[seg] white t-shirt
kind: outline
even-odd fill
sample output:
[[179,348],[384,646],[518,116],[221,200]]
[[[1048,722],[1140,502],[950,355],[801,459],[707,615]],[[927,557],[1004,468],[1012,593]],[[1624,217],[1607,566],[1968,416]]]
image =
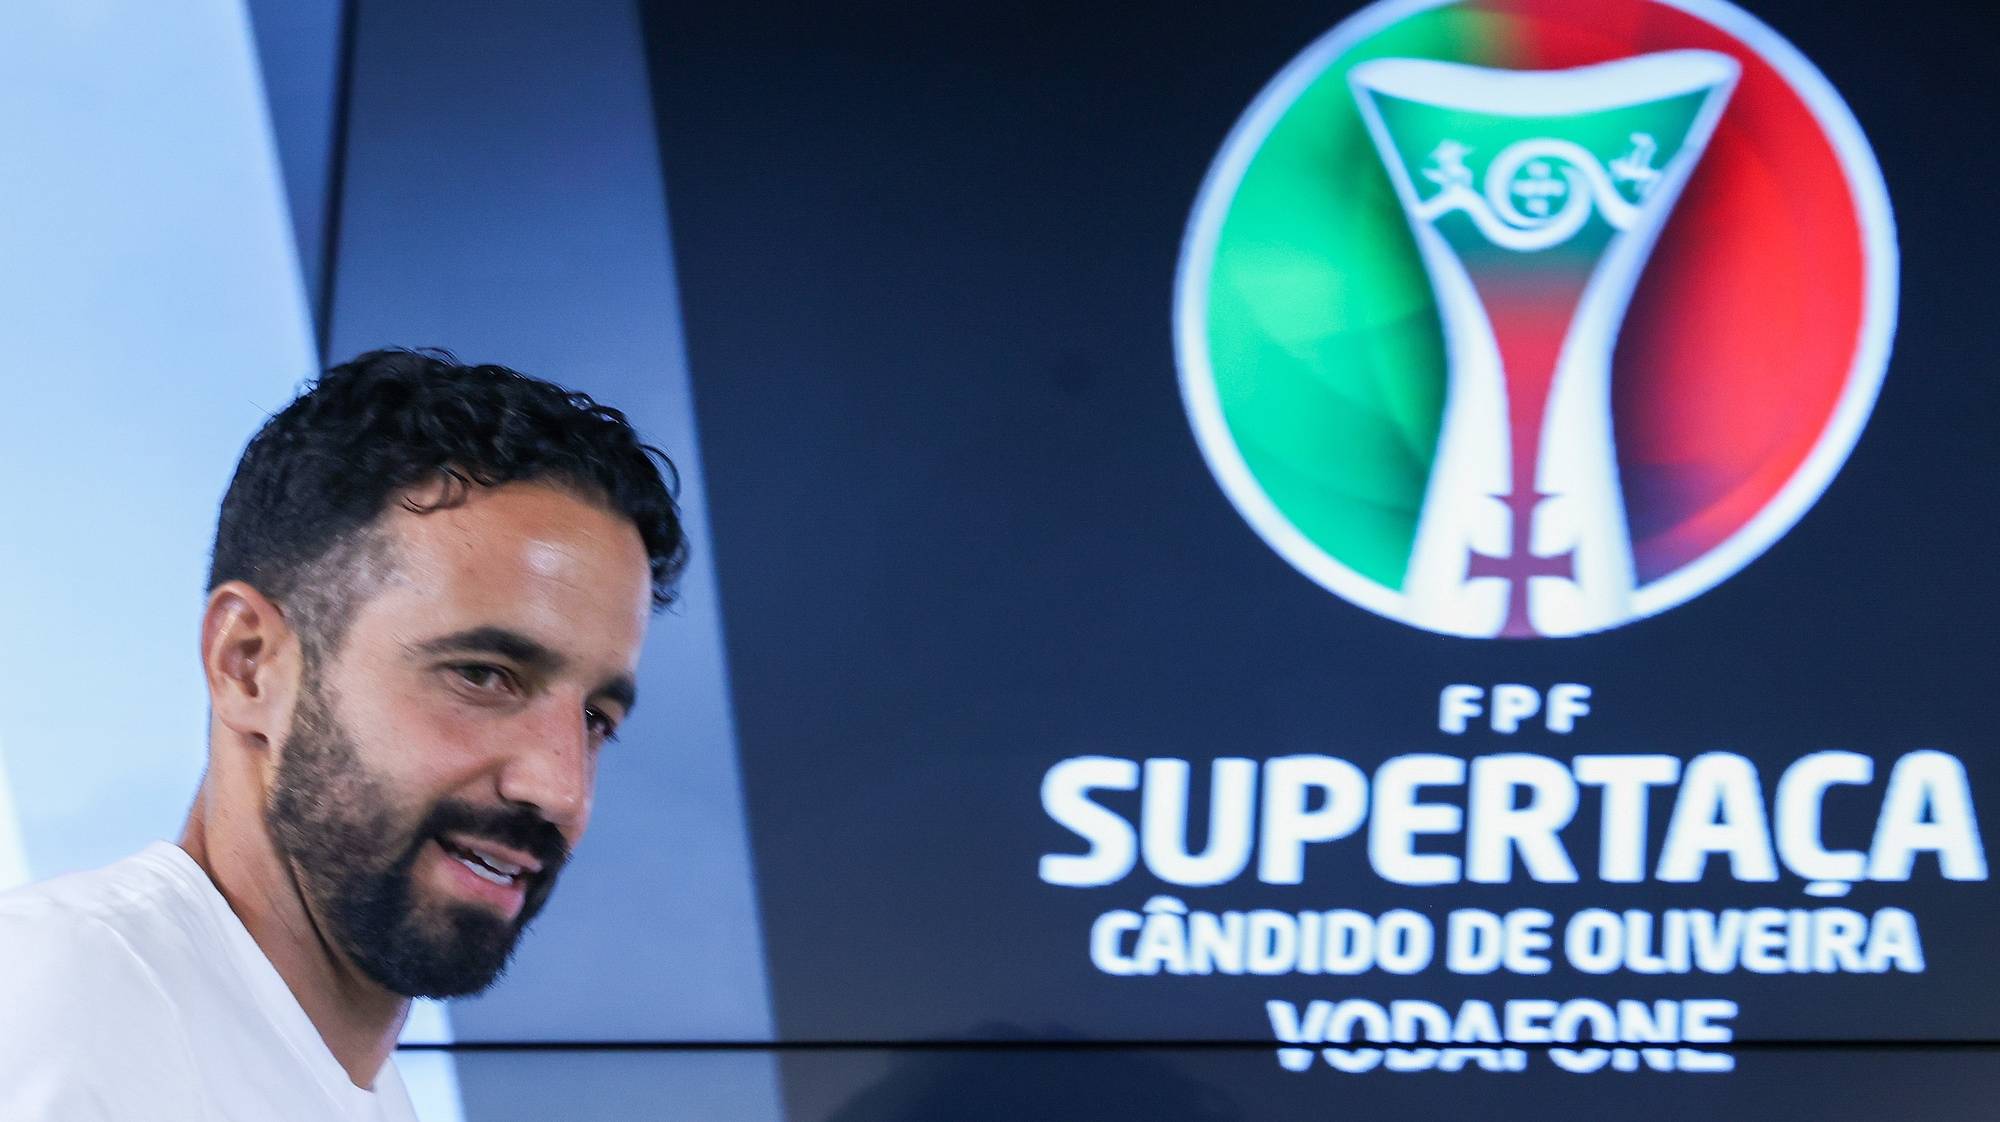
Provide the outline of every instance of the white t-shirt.
[[158,841],[138,854],[99,870],[67,876],[0,894],[0,1119],[19,1122],[415,1122],[416,1114],[393,1062],[384,1065],[372,1091],[355,1087],[289,989],[203,870],[180,847]]

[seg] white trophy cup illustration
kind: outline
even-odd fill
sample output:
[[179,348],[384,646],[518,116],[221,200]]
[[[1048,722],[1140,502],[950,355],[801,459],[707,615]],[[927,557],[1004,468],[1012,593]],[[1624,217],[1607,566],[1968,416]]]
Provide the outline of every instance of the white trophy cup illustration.
[[1414,622],[1440,632],[1483,637],[1561,636],[1592,632],[1627,620],[1636,577],[1613,440],[1611,361],[1628,303],[1674,204],[1700,157],[1736,83],[1738,63],[1720,53],[1679,49],[1562,71],[1513,71],[1418,59],[1377,59],[1349,72],[1356,100],[1397,192],[1437,298],[1449,369],[1438,445],[1403,589]]

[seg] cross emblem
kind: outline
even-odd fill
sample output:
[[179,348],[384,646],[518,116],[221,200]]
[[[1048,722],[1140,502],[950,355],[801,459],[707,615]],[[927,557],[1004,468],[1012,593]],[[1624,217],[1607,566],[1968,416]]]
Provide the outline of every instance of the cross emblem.
[[1508,583],[1507,613],[1500,636],[1526,639],[1538,635],[1528,615],[1528,586],[1531,579],[1537,577],[1555,577],[1575,581],[1575,553],[1573,549],[1551,556],[1534,555],[1530,546],[1534,511],[1550,494],[1531,490],[1524,492],[1517,491],[1511,494],[1491,496],[1508,507],[1511,521],[1509,551],[1503,557],[1472,551],[1468,559],[1466,579],[1500,578]]
[[1550,164],[1542,160],[1534,160],[1525,165],[1525,178],[1517,177],[1510,186],[1511,192],[1523,199],[1523,210],[1536,217],[1546,217],[1550,214],[1552,201],[1566,194],[1569,189],[1567,182],[1556,175]]

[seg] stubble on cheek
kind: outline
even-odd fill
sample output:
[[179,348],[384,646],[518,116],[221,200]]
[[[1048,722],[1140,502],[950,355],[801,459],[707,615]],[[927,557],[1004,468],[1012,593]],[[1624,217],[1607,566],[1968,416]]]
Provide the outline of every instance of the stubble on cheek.
[[[413,997],[459,996],[484,990],[502,973],[523,928],[545,902],[568,851],[555,827],[523,808],[484,810],[447,799],[424,809],[400,810],[388,784],[368,772],[353,742],[318,689],[303,695],[280,765],[267,818],[280,849],[288,855],[315,920],[355,965],[390,991]],[[508,920],[474,905],[435,897],[416,867],[436,835],[453,830],[499,838],[541,857],[545,869],[529,887],[521,914]]]

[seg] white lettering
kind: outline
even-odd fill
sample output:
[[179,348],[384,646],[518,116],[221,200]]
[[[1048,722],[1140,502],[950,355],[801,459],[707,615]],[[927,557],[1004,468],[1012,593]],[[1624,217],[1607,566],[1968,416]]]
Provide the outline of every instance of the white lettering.
[[1124,818],[1090,799],[1091,790],[1134,790],[1140,783],[1140,768],[1134,761],[1098,756],[1085,756],[1060,761],[1045,775],[1041,791],[1043,806],[1050,817],[1088,842],[1091,849],[1083,855],[1051,854],[1040,858],[1040,878],[1048,884],[1083,887],[1111,884],[1127,875],[1137,862],[1136,834]]
[[1838,784],[1864,785],[1873,781],[1874,765],[1867,757],[1847,751],[1822,751],[1802,757],[1785,770],[1776,788],[1775,803],[1778,850],[1789,870],[1809,881],[1830,883],[1816,895],[1838,895],[1846,890],[1829,887],[1832,883],[1861,881],[1866,871],[1864,855],[1857,851],[1828,851],[1821,837],[1822,808],[1828,787]]
[[[1304,880],[1304,857],[1306,844],[1335,841],[1354,833],[1366,816],[1368,808],[1368,782],[1361,770],[1345,760],[1325,756],[1301,755],[1275,758],[1266,763],[1263,776],[1262,830],[1259,846],[1259,880],[1271,884],[1298,884]],[[1319,791],[1322,801],[1317,810],[1307,810],[1310,795]]]
[[1680,776],[1680,761],[1664,755],[1642,755],[1634,756],[1578,756],[1573,763],[1577,783],[1601,787],[1599,877],[1612,883],[1636,883],[1644,880],[1648,821],[1648,787],[1673,784]]
[[1953,756],[1930,749],[1902,756],[1891,772],[1869,859],[1868,878],[1879,881],[1907,881],[1918,852],[1937,852],[1942,874],[1949,880],[1974,881],[1987,879],[1987,864],[1974,815],[1968,781],[1962,764]]
[[1389,880],[1412,885],[1455,883],[1460,875],[1460,859],[1444,854],[1416,854],[1414,841],[1419,834],[1451,834],[1460,830],[1464,813],[1455,805],[1418,803],[1416,789],[1428,785],[1456,785],[1465,782],[1465,762],[1459,758],[1440,755],[1416,754],[1394,757],[1384,763],[1376,775],[1369,838],[1370,859],[1378,873]]
[[1740,881],[1774,881],[1778,872],[1755,767],[1748,759],[1733,753],[1711,752],[1696,756],[1686,770],[1668,828],[1656,879],[1671,882],[1699,881],[1711,854],[1727,856],[1733,876]]
[[[1506,883],[1512,878],[1512,855],[1517,849],[1531,878],[1546,883],[1576,882],[1577,873],[1557,835],[1573,819],[1577,804],[1577,788],[1568,769],[1547,757],[1512,753],[1479,757],[1472,763],[1468,813],[1467,880],[1483,883]],[[1526,791],[1527,802],[1516,807],[1516,791]]]
[[1232,880],[1246,868],[1251,854],[1253,802],[1258,766],[1252,759],[1220,758],[1213,763],[1206,845],[1198,855],[1188,850],[1190,764],[1180,759],[1157,758],[1145,761],[1141,819],[1141,844],[1147,867],[1163,880],[1183,886],[1209,886]]

